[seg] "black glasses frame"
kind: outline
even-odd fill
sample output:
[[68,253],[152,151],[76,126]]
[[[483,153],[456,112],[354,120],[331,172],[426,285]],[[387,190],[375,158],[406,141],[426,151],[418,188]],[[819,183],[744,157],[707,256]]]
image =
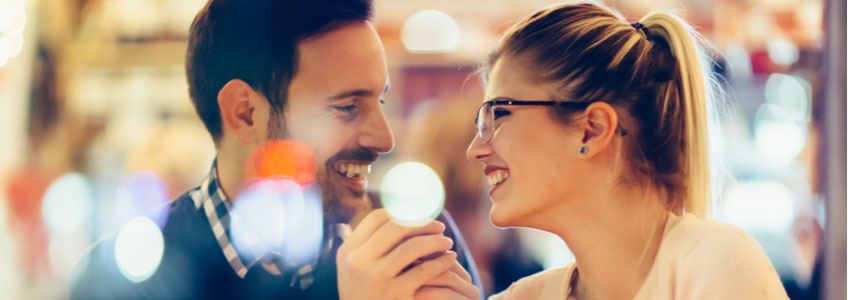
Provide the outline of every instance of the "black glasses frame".
[[[483,102],[479,107],[475,119],[475,124],[477,127],[477,133],[478,137],[488,142],[492,139],[497,128],[492,128],[490,136],[485,137],[483,133],[484,129],[479,119],[481,115],[481,111],[487,107],[490,109],[497,105],[510,106],[558,106],[570,109],[584,109],[594,102],[581,102],[559,101],[533,100],[521,100],[497,98]],[[627,131],[621,127],[620,121],[618,125],[618,130],[622,136],[627,136]]]

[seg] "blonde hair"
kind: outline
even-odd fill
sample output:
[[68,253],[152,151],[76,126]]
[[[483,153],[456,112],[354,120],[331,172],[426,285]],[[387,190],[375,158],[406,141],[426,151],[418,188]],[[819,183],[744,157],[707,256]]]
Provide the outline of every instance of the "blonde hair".
[[[712,95],[711,75],[703,70],[701,51],[696,39],[702,40],[683,20],[669,13],[658,12],[647,15],[639,23],[630,24],[617,13],[597,3],[580,3],[544,8],[509,29],[490,58],[488,66],[492,67],[502,56],[527,61],[528,73],[545,83],[556,83],[555,98],[560,101],[590,102],[603,101],[630,113],[620,119],[632,135],[626,139],[625,155],[632,171],[623,176],[622,181],[637,181],[647,179],[665,195],[667,209],[678,214],[691,213],[700,218],[708,218],[711,205],[710,164],[708,146],[707,122]],[[576,111],[558,107],[555,112],[562,120],[569,120]]]

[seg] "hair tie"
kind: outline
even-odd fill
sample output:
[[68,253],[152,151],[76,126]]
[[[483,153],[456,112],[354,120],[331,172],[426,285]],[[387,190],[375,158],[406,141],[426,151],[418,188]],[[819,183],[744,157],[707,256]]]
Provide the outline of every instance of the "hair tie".
[[647,27],[643,24],[639,22],[634,22],[629,25],[642,32],[646,39],[651,40]]

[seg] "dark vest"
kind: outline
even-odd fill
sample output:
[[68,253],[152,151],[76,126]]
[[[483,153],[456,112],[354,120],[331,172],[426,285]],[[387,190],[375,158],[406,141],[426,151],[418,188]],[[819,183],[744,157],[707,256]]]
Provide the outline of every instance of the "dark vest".
[[[151,277],[139,283],[133,283],[121,274],[115,261],[114,252],[115,234],[108,236],[97,243],[75,267],[71,275],[70,299],[185,299],[192,298],[215,299],[228,298],[251,299],[338,299],[335,259],[335,250],[329,257],[321,257],[314,273],[314,282],[305,290],[290,286],[290,281],[283,277],[270,274],[257,264],[251,268],[243,279],[238,276],[229,264],[215,238],[205,214],[195,208],[192,200],[187,192],[170,204],[167,222],[162,231],[165,247],[160,265]],[[480,286],[479,277],[466,245],[452,219],[445,211],[438,219],[447,225],[445,235],[454,239],[454,249],[458,254],[458,262],[471,273],[475,285]]]

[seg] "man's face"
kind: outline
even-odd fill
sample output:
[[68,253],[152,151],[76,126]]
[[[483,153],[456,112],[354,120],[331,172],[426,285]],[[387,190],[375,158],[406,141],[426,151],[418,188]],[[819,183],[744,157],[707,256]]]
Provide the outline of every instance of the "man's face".
[[376,159],[378,154],[389,152],[393,147],[393,138],[381,106],[382,97],[388,87],[388,77],[384,49],[374,28],[369,22],[355,22],[334,31],[300,42],[298,46],[299,55],[297,72],[290,85],[284,114],[288,138],[304,142],[313,148],[318,167],[317,176],[324,200],[325,210],[336,211],[341,208],[359,206],[368,201],[365,195],[366,179],[370,166]]

